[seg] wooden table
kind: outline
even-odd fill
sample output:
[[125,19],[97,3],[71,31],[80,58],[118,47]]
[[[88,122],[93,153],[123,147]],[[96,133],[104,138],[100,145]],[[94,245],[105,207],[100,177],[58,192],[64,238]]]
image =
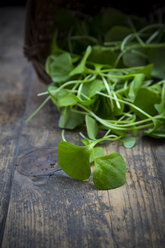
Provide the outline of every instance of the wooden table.
[[[118,151],[123,155],[127,163],[127,173],[125,185],[117,189],[109,191],[98,191],[93,185],[91,180],[81,182],[70,179],[64,172],[59,171],[50,176],[44,176],[45,172],[56,169],[56,146],[61,137],[61,131],[58,127],[58,120],[59,116],[53,104],[48,103],[40,113],[29,123],[25,124],[26,119],[39,105],[45,97],[36,97],[37,93],[44,91],[46,87],[39,82],[31,65],[24,57],[22,49],[25,12],[23,9],[0,9],[0,131],[0,222],[0,245],[4,248],[66,248],[153,248],[165,248],[165,242],[165,146],[164,141],[160,141],[143,138],[139,138],[138,144],[131,150],[125,149],[117,142],[106,145],[105,152]],[[77,145],[79,141],[79,132],[66,132],[66,138]]]

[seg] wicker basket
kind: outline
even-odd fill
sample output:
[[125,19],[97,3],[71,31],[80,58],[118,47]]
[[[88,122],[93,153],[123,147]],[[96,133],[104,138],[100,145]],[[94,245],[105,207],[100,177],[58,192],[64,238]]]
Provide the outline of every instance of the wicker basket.
[[111,1],[111,6],[108,0],[97,1],[95,0],[34,0],[28,0],[27,5],[25,27],[24,50],[24,54],[32,63],[39,78],[43,83],[48,84],[52,81],[50,79],[45,70],[45,61],[48,54],[48,50],[52,36],[52,34],[54,27],[54,21],[53,21],[55,13],[58,9],[62,7],[68,8],[74,10],[78,10],[85,13],[91,14],[91,13],[99,11],[101,7],[100,5],[108,6],[117,8],[123,10],[128,13],[146,15],[146,9],[150,13],[156,7],[151,4],[151,1],[146,2],[143,6],[143,12],[137,8],[141,5],[127,6],[125,2],[124,5],[120,2],[120,8],[115,2],[117,1]]

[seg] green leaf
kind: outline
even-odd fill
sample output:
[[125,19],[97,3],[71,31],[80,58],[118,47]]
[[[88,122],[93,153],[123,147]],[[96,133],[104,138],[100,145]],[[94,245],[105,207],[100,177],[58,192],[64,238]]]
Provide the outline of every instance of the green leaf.
[[60,116],[59,123],[59,127],[62,128],[63,128],[67,129],[72,130],[81,125],[84,121],[84,115],[80,114],[81,113],[74,112],[70,109],[69,108],[65,108],[62,112]]
[[[152,71],[153,65],[151,64],[148,65],[139,67],[139,68],[135,70],[135,68],[132,68],[132,73],[127,74],[129,75],[134,74],[144,74],[146,79],[150,79]],[[131,71],[131,68],[130,69]]]
[[98,133],[98,127],[96,121],[91,117],[87,115],[86,115],[85,119],[86,123],[87,133],[89,138],[91,139],[95,139]]
[[[123,89],[123,79],[117,76],[123,76],[123,72],[122,69],[119,71],[112,71],[108,72],[108,75],[113,77],[111,78],[110,76],[110,80],[116,84],[116,88],[119,88],[117,89],[121,88],[122,87]],[[120,83],[121,83],[121,87],[120,88]],[[115,77],[116,75],[116,79]]]
[[47,88],[48,93],[53,97],[54,96],[55,96],[58,89],[58,87],[54,85],[54,83],[50,84],[49,84]]
[[136,137],[131,136],[127,136],[123,138],[122,137],[121,142],[122,142],[124,147],[126,148],[130,148],[134,147],[134,146],[136,143]]
[[88,61],[90,61],[98,64],[102,64],[111,65],[111,66],[114,65],[115,62],[117,57],[114,51],[110,50],[110,47],[107,51],[107,48],[97,45],[92,47],[92,51],[88,59]]
[[128,34],[132,33],[132,30],[130,28],[123,26],[115,26],[113,27],[109,30],[108,31],[105,35],[105,42],[116,41],[122,41]]
[[68,79],[69,79],[70,75],[69,74],[72,70],[73,68],[71,55],[68,53],[62,53],[64,54],[56,55],[52,55],[48,56],[47,60],[46,61],[46,71],[51,78],[54,82],[62,82]]
[[88,58],[90,54],[92,49],[91,46],[88,46],[82,59],[81,58],[81,62],[70,72],[70,76],[72,76],[83,73],[85,70],[85,65]]
[[102,25],[103,31],[105,31],[109,29],[109,28],[114,26],[117,25],[126,25],[128,21],[128,20],[127,16],[120,11],[116,9],[113,8],[109,8],[105,10],[102,17]]
[[148,48],[147,51],[148,58],[149,62],[153,64],[154,65],[153,68],[152,75],[158,78],[163,79],[165,78],[165,47],[161,47],[163,48]]
[[[110,101],[109,98],[106,98],[102,96],[98,96],[100,97],[97,100],[97,105],[94,107],[97,107],[96,110],[95,109],[97,116],[98,114],[101,118],[110,120],[111,119],[115,119],[115,115],[116,116],[122,115],[124,109],[124,105],[121,101],[120,104],[120,109],[117,105],[117,101],[113,99],[114,100]],[[116,97],[118,100],[122,98],[119,94],[116,93]],[[113,103],[113,107],[112,109],[112,105]]]
[[131,49],[124,53],[123,57],[122,57],[124,65],[127,67],[135,67],[142,66],[147,64],[147,57],[145,49],[141,48],[135,48],[137,49],[133,48],[135,49]]
[[113,120],[113,115],[112,111],[110,107],[110,103],[109,99],[102,96],[99,96],[97,101],[97,105],[93,107],[97,108],[95,110],[95,111],[97,115],[103,119],[110,119],[112,118]]
[[77,101],[77,100],[76,96],[69,91],[69,90],[64,89],[60,91],[53,95],[52,93],[51,96],[52,100],[55,104],[56,105],[58,106],[56,107],[63,107],[76,105]]
[[139,90],[145,78],[145,75],[143,74],[136,74],[132,82],[131,82],[128,94],[129,99],[132,101],[134,101]]
[[[120,102],[119,101],[120,99],[121,101],[122,97],[120,94],[116,93],[116,96],[117,100],[113,100],[112,100],[114,108],[112,110],[112,107],[110,106],[113,116],[118,116],[123,114],[124,107],[124,103]],[[118,107],[117,102],[118,101],[118,104],[120,104],[120,108]]]
[[162,88],[161,85],[158,84],[150,86],[152,87],[152,88],[155,92],[156,93],[161,95],[161,100],[160,104],[156,104],[154,105],[155,109],[159,112],[157,113],[161,113],[165,111],[165,81],[162,81]]
[[85,100],[80,100],[78,101],[79,103],[85,105],[83,106],[88,106],[88,107],[92,105],[93,105],[94,101],[95,103],[95,98],[91,98],[93,99]]
[[165,138],[165,120],[160,120],[158,119],[154,121],[154,127],[145,131],[144,132],[145,135],[148,135],[154,138]]
[[165,109],[165,81],[163,81],[162,91],[161,96],[161,104],[163,109]]
[[163,109],[162,104],[154,104],[154,107],[159,114],[160,114],[164,111],[164,107]]
[[52,35],[52,41],[51,42],[49,54],[52,55],[50,54],[54,54],[60,51],[61,49],[58,47],[57,42],[57,33],[58,35],[57,29],[55,30],[54,31]]
[[89,158],[90,163],[93,163],[94,162],[94,158],[99,157],[104,155],[104,149],[101,147],[94,147],[91,152],[90,155],[90,160]]
[[64,141],[60,141],[58,144],[57,156],[57,160],[60,167],[63,170],[71,177],[78,180],[84,180],[89,178],[91,173],[89,158],[90,154],[88,148],[85,146],[77,146]]
[[150,134],[151,137],[156,138],[165,138],[165,124],[163,125],[162,125],[155,130],[155,131]]
[[122,157],[119,153],[113,153],[111,154],[96,158],[95,161],[95,167],[93,175],[93,181],[95,185],[98,189],[106,190],[116,188],[124,184],[125,183],[126,165],[123,158]]
[[[144,87],[140,88],[138,93],[135,99],[134,104],[135,105],[147,113],[151,115],[154,115],[156,112],[154,105],[160,103],[160,95],[156,93],[156,92],[149,88],[142,88]],[[134,111],[139,118],[143,119],[147,117],[145,116],[137,110],[135,108]]]
[[94,96],[94,94],[95,96],[97,91],[101,91],[102,89],[103,87],[104,89],[104,84],[102,80],[98,79],[92,81],[91,82],[85,83],[84,82],[82,89],[82,93],[83,93],[88,97],[90,98]]
[[85,138],[81,140],[82,143],[87,146],[91,144],[91,141],[87,138]]

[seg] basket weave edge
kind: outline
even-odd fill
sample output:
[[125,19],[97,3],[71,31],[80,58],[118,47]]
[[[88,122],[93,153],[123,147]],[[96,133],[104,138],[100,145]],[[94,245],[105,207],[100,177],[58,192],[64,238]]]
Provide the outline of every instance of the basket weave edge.
[[35,1],[33,0],[28,0],[26,6],[25,22],[24,27],[24,35],[23,52],[24,56],[28,59],[27,60],[31,62],[34,68],[39,79],[42,83],[47,84],[51,83],[51,80],[47,73],[46,73],[44,64],[43,64],[38,60],[36,56],[39,52],[40,48],[39,49],[39,45],[33,44],[32,35],[32,30],[33,22],[32,24],[33,16],[33,15],[32,11],[33,7],[35,12]]

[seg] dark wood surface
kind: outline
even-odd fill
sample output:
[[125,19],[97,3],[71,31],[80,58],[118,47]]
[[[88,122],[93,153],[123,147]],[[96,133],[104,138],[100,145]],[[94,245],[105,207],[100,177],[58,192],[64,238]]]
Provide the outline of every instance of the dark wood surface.
[[[123,155],[127,163],[127,173],[125,185],[117,189],[109,191],[98,191],[93,185],[91,180],[80,182],[70,179],[63,171],[57,171],[54,175],[44,176],[48,170],[53,172],[57,168],[56,157],[56,146],[61,137],[61,131],[58,127],[58,120],[59,116],[54,106],[50,103],[29,123],[25,125],[25,120],[36,108],[43,101],[44,97],[36,97],[36,94],[45,90],[45,86],[39,82],[31,65],[24,57],[22,51],[25,10],[18,9],[0,9],[0,131],[0,208],[0,247],[5,248],[66,248],[165,248],[165,145],[163,141],[140,138],[137,145],[131,150],[124,149],[119,143],[111,143],[106,145],[105,152],[118,151]],[[79,142],[79,132],[66,132],[66,138],[75,144]]]

